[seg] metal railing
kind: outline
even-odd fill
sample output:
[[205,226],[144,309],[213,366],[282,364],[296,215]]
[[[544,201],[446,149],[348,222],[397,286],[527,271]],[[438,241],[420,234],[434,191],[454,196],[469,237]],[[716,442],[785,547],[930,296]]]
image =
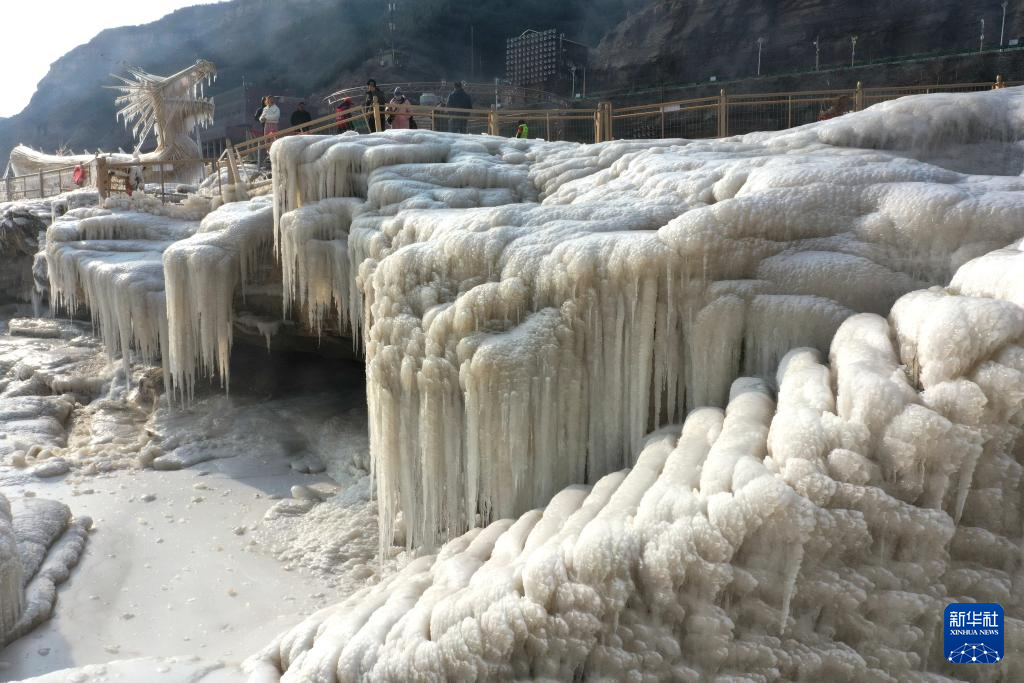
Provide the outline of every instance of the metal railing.
[[39,199],[59,194],[85,186],[92,185],[88,167],[83,165],[84,178],[81,185],[77,185],[73,178],[76,164],[55,169],[17,176],[10,176],[0,179],[0,202],[5,202],[28,199]]
[[[441,106],[409,105],[418,129],[513,137],[521,120],[530,128],[528,137],[587,143],[619,139],[708,138],[787,129],[819,120],[825,112],[859,111],[871,105],[909,95],[945,92],[972,92],[991,89],[994,83],[974,83],[867,88],[848,89],[729,95],[725,90],[714,96],[616,108],[611,102],[600,102],[597,108],[564,108],[508,110],[492,106],[488,109],[458,109]],[[218,159],[185,160],[151,165],[162,173],[176,164],[210,164],[210,171],[219,175],[225,165],[229,166],[229,177],[239,179],[239,166],[245,159],[259,167],[273,142],[284,136],[299,134],[332,134],[350,130],[366,132],[388,128],[389,109],[376,104],[369,110],[354,108],[340,114],[332,113],[309,122],[250,139],[227,148]],[[78,187],[72,181],[75,165],[34,174],[4,178],[0,184],[0,201],[46,197]],[[113,164],[100,156],[86,167],[86,185],[104,187],[111,169],[126,168],[133,164]]]

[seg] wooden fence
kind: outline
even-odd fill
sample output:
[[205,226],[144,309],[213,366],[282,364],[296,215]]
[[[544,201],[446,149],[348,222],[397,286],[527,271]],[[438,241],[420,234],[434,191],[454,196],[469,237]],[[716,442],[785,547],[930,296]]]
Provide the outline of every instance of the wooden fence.
[[[619,139],[696,138],[724,137],[758,131],[781,130],[817,121],[826,110],[835,107],[845,111],[858,111],[877,103],[909,95],[943,92],[970,92],[992,89],[992,82],[897,87],[863,88],[860,83],[850,89],[731,95],[724,90],[715,96],[616,108],[611,102],[600,102],[596,107],[514,110],[496,109],[458,109],[439,106],[411,105],[412,113],[418,129],[513,137],[520,121],[529,125],[529,137],[590,143]],[[297,134],[333,134],[351,130],[366,132],[386,128],[388,111],[376,105],[367,111],[356,107],[339,116],[334,113],[231,146],[217,159],[162,163],[159,168],[178,163],[209,163],[211,172],[219,174],[226,167],[230,181],[242,179],[244,161],[263,168],[268,148],[280,137]],[[0,185],[0,201],[43,197],[73,189],[73,166],[36,174],[6,178]],[[89,167],[87,185],[102,184],[111,169],[132,164],[104,164],[102,156]]]

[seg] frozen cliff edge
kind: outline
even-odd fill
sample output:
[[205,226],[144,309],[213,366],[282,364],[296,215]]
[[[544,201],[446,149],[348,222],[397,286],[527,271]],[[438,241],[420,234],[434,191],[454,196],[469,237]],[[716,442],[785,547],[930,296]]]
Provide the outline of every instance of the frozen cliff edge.
[[309,617],[247,663],[254,680],[405,680],[412,674],[444,680],[521,679],[703,680],[731,675],[772,680],[934,680],[934,674],[960,678],[966,671],[947,663],[942,650],[942,611],[949,602],[998,602],[1006,609],[1006,656],[997,669],[1006,680],[1024,676],[1024,606],[1021,602],[1020,436],[1024,418],[1024,309],[1013,302],[958,296],[937,288],[912,293],[898,300],[888,320],[874,314],[855,314],[840,325],[826,362],[817,350],[798,347],[784,356],[772,382],[747,377],[733,381],[726,409],[699,408],[680,426],[666,427],[644,438],[633,468],[561,490],[546,507],[472,530],[417,560],[395,577]]
[[[374,136],[292,137],[273,146],[276,244],[282,260],[286,305],[301,303],[316,326],[331,312],[345,324],[359,325],[367,359],[372,449],[381,508],[382,540],[404,535],[410,545],[432,547],[468,529],[546,503],[563,485],[590,482],[631,463],[645,433],[702,405],[725,405],[732,377],[769,375],[787,349],[805,345],[825,351],[842,321],[858,311],[885,314],[900,295],[932,285],[946,285],[961,265],[1023,236],[1024,178],[1003,174],[1024,140],[1024,93],[1014,91],[904,98],[818,125],[720,140],[619,141],[587,146],[403,131]],[[992,161],[987,175],[960,174],[949,157],[975,169]]]

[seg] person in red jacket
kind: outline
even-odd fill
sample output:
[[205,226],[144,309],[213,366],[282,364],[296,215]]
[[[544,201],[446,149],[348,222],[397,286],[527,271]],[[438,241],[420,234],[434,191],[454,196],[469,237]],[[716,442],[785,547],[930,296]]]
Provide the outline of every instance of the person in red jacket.
[[351,97],[346,97],[337,103],[335,109],[336,133],[340,134],[353,129],[352,122],[344,119],[351,116],[353,104]]

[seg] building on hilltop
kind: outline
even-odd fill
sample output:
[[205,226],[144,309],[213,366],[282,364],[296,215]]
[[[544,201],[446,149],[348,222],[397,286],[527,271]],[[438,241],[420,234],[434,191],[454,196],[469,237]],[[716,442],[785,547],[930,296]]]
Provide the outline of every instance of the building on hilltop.
[[542,31],[528,30],[515,37],[508,38],[506,42],[506,78],[512,85],[533,88],[570,96],[585,96],[586,84],[586,71],[589,48],[583,44],[567,39],[564,34],[552,29]]

